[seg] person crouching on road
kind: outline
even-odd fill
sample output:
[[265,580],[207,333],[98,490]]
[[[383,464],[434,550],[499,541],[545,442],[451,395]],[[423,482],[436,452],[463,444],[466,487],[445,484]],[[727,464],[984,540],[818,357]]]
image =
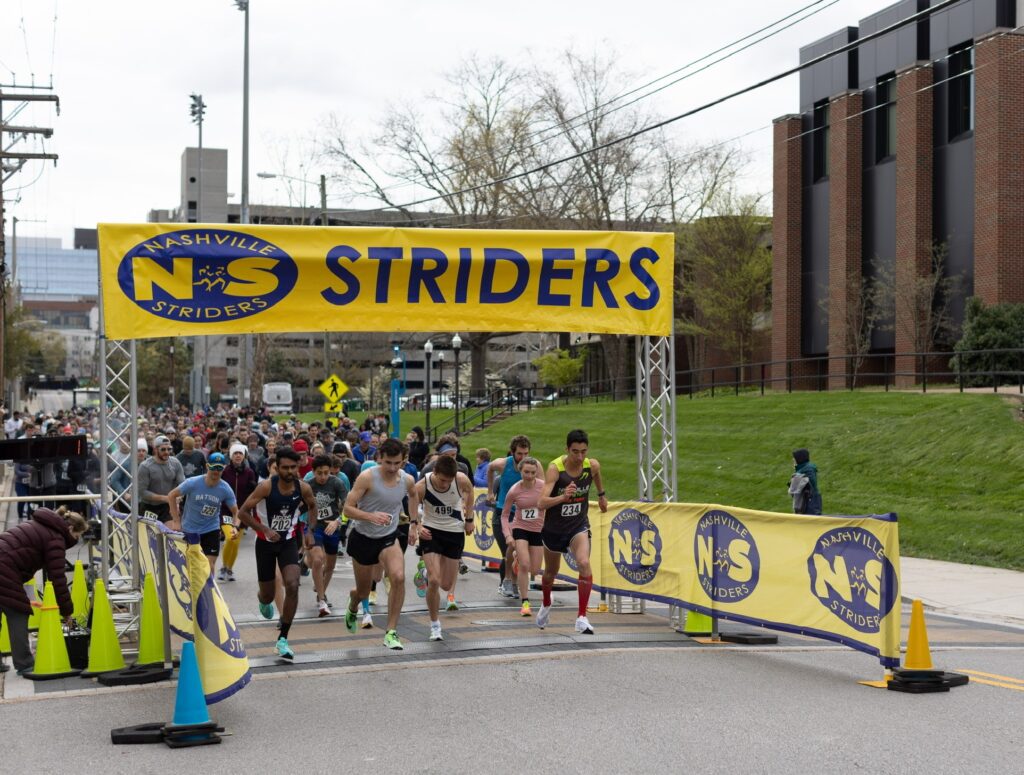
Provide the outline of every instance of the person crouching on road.
[[32,608],[23,585],[34,577],[39,570],[45,570],[47,579],[52,582],[60,612],[66,623],[70,623],[73,607],[65,573],[65,552],[76,544],[87,529],[87,523],[81,514],[61,508],[56,511],[45,508],[38,508],[29,520],[14,527],[0,535],[0,610],[6,617],[15,669],[20,676],[34,667],[34,659],[29,646],[28,623]]

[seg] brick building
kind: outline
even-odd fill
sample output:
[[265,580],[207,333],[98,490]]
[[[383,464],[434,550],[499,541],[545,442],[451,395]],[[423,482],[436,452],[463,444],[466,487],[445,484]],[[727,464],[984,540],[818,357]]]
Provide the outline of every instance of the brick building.
[[[933,254],[942,257],[944,275],[960,279],[950,310],[959,321],[966,299],[974,294],[987,303],[1024,302],[1024,29],[1024,3],[1020,0],[966,0],[800,71],[800,114],[782,116],[774,121],[773,317],[772,356],[774,361],[828,355],[830,360],[794,365],[792,376],[827,376],[834,387],[845,383],[847,364],[840,356],[854,353],[858,304],[865,279],[882,272],[893,279],[894,317],[871,332],[869,355],[910,353],[921,340],[913,331],[921,317],[913,311],[913,290],[931,269]],[[904,0],[799,50],[801,62],[808,62],[935,5],[939,0]],[[913,359],[895,358],[896,371],[912,371]],[[775,365],[775,379],[786,376],[786,365]]]

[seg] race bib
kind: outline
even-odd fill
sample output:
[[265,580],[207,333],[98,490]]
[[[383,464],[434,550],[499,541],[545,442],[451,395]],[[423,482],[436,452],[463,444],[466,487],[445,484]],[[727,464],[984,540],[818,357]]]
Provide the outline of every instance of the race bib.
[[79,484],[76,489],[78,493],[85,493],[90,492],[85,484]]
[[274,516],[271,521],[271,529],[278,532],[286,532],[291,528],[292,520],[289,515],[279,515]]
[[215,505],[203,505],[200,511],[201,516],[206,517],[212,517],[216,516],[219,512],[219,508]]
[[324,507],[319,507],[317,512],[317,516],[319,520],[326,521],[332,519],[332,510],[330,506],[326,506]]
[[566,517],[571,517],[580,515],[582,508],[582,503],[570,503],[568,504],[563,504],[561,508],[561,516]]
[[522,508],[520,511],[521,518],[525,521],[529,521],[534,520],[538,518],[538,508]]

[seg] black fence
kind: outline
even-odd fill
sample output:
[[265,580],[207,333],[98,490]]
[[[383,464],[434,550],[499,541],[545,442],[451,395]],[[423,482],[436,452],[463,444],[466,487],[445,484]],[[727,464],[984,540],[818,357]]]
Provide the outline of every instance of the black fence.
[[728,392],[735,393],[757,391],[763,395],[766,390],[807,391],[871,389],[910,389],[925,392],[930,388],[946,387],[960,390],[983,387],[998,391],[1000,387],[1013,386],[1024,395],[1024,348],[1012,349],[973,350],[960,352],[890,353],[861,355],[823,356],[686,370],[676,373],[676,392],[690,396]]

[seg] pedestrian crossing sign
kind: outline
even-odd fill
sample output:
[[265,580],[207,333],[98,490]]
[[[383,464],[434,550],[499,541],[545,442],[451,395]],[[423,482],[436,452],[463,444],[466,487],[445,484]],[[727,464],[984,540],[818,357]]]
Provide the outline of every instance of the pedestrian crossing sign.
[[324,395],[328,402],[337,403],[347,393],[348,387],[337,375],[332,374],[318,386],[319,391]]
[[340,402],[326,402],[323,406],[323,410],[325,414],[336,414],[343,411],[343,404]]

